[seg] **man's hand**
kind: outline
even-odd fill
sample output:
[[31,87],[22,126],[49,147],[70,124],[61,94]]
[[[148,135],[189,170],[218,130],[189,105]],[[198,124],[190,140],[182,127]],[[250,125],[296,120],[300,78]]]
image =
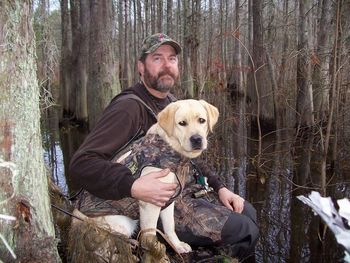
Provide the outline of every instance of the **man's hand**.
[[220,201],[224,204],[224,206],[233,211],[240,213],[243,211],[244,205],[244,200],[243,198],[227,189],[227,188],[224,187],[219,189],[218,193]]
[[165,169],[157,172],[151,172],[137,179],[133,184],[131,188],[131,196],[136,199],[151,203],[155,205],[160,207],[164,206],[169,199],[174,195],[177,185],[176,183],[165,183],[160,181],[159,179],[169,174],[170,170],[169,169]]

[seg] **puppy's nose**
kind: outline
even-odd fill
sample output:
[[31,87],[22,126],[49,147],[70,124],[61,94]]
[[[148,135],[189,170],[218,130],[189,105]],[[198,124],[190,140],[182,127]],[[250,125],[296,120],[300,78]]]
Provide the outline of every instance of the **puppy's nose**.
[[190,137],[190,141],[191,143],[192,149],[197,150],[202,148],[202,136],[198,135],[193,135]]

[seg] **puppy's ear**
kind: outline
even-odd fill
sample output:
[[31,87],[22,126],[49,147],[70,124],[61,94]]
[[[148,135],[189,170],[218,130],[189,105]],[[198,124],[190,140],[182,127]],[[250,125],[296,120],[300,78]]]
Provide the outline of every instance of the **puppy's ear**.
[[219,113],[218,109],[214,106],[210,104],[203,100],[199,100],[199,102],[203,105],[207,112],[208,118],[208,123],[209,131],[212,132],[213,130],[214,125],[217,123],[219,115]]
[[168,136],[172,136],[174,128],[174,119],[175,113],[179,106],[174,103],[171,103],[164,109],[159,113],[157,117],[159,126],[166,132]]

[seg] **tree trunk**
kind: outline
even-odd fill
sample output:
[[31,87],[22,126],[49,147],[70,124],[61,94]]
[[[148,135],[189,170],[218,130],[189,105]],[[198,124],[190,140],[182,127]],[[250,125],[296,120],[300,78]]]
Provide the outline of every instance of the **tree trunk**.
[[298,47],[297,70],[297,103],[296,107],[297,115],[297,119],[302,127],[310,127],[314,125],[313,111],[312,88],[309,82],[310,80],[310,71],[308,61],[308,51],[309,51],[306,33],[305,5],[305,1],[299,1],[299,15],[298,38]]
[[318,26],[318,38],[317,42],[316,53],[312,55],[314,59],[313,62],[314,66],[312,80],[313,86],[314,108],[316,116],[315,117],[317,122],[324,119],[325,115],[329,108],[329,80],[327,76],[327,67],[328,63],[327,58],[328,57],[326,48],[328,43],[329,28],[327,26],[329,23],[329,14],[330,0],[322,0],[321,14]]
[[327,177],[327,164],[328,154],[329,150],[332,145],[332,136],[333,138],[333,146],[336,150],[337,137],[337,126],[336,122],[337,114],[337,103],[339,100],[338,95],[339,77],[340,63],[341,59],[342,39],[342,33],[344,29],[341,25],[342,23],[342,1],[338,1],[335,6],[335,19],[336,21],[334,30],[335,34],[334,39],[332,59],[331,69],[330,73],[332,74],[331,79],[330,102],[330,106],[327,123],[326,131],[324,135],[324,140],[322,152],[321,171],[321,186],[322,192],[324,196],[326,195]]
[[244,89],[243,82],[242,58],[241,50],[240,35],[241,28],[240,15],[240,0],[235,0],[235,11],[234,36],[234,42],[233,63],[233,67],[231,73],[228,77],[228,85],[230,89],[231,92],[236,92],[243,95],[246,93]]
[[149,2],[148,0],[144,0],[144,5],[145,21],[145,36],[143,37],[147,37],[149,35],[150,29],[150,24],[151,24],[149,20],[149,16],[150,16],[149,14],[150,10],[149,6]]
[[79,55],[80,37],[80,26],[79,19],[80,13],[79,0],[70,0],[70,8],[71,34],[72,44],[71,48],[72,52],[71,53],[70,60],[71,69],[69,73],[70,78],[71,88],[69,94],[69,111],[71,116],[75,116],[76,110],[76,89],[77,91],[76,84],[77,80],[76,77],[78,69],[77,64],[78,59]]
[[10,215],[16,217],[16,221],[0,221],[0,233],[7,241],[17,258],[17,261],[0,241],[0,259],[4,262],[60,262],[57,251],[54,228],[51,213],[46,172],[44,164],[40,130],[39,89],[36,77],[35,50],[34,34],[32,24],[31,1],[19,1],[7,0],[1,2],[0,17],[0,45],[2,50],[0,60],[0,140],[0,198],[1,214]]
[[90,8],[91,17],[90,28],[90,39],[89,46],[90,60],[89,64],[88,91],[89,119],[89,128],[93,127],[105,108],[112,98],[115,95],[120,92],[120,87],[116,77],[116,68],[112,46],[112,0],[104,0],[102,1],[92,0]]
[[124,0],[124,23],[123,27],[124,31],[123,37],[124,35],[123,48],[124,46],[123,53],[124,53],[123,74],[122,81],[123,79],[123,85],[122,87],[123,89],[131,86],[132,84],[132,75],[130,61],[130,43],[129,24],[131,21],[129,18],[128,0]]
[[152,34],[156,33],[156,5],[155,0],[150,0],[151,4],[150,2],[150,19],[149,23],[151,24],[151,30],[150,34]]
[[176,33],[176,38],[181,44],[183,41],[183,36],[182,32],[183,28],[183,22],[181,14],[182,14],[181,10],[181,6],[182,0],[177,0],[176,17],[176,24],[177,26],[175,27]]
[[[193,79],[191,71],[191,64],[189,48],[184,48],[183,53],[183,72],[182,89],[185,95],[185,97],[188,97],[193,98],[194,94],[194,90]],[[191,32],[189,27],[190,23],[189,12],[189,1],[185,0],[183,0],[182,5],[183,3],[183,16],[182,18],[183,24],[184,46],[189,47],[190,47],[192,39],[192,37]]]
[[[132,78],[132,83],[136,83],[137,82],[139,78],[138,74],[137,65],[138,49],[141,45],[139,41],[140,36],[142,35],[141,32],[141,27],[139,27],[139,21],[141,22],[141,20],[135,19],[134,19],[134,23],[133,28],[131,28],[132,33],[133,37],[132,54],[133,52],[134,56],[132,56],[133,63],[132,67],[133,71]],[[133,3],[134,14],[133,12],[133,17],[136,18],[138,18],[138,8],[136,2]]]
[[138,39],[136,43],[137,43],[137,52],[140,45],[141,45],[141,41],[145,38],[144,21],[142,17],[142,10],[141,3],[140,1],[136,1],[137,15],[137,20],[138,18],[137,25],[137,29]]
[[207,33],[207,38],[206,36],[207,41],[206,48],[206,66],[205,73],[208,79],[211,80],[211,76],[212,66],[211,67],[212,62],[212,58],[213,40],[213,5],[212,0],[209,0],[208,13],[207,29],[206,31]]
[[163,32],[163,1],[158,1],[156,2],[157,8],[157,13],[156,20],[157,26],[156,31],[159,32]]
[[226,71],[226,48],[225,41],[226,43],[225,36],[226,28],[225,26],[227,19],[224,14],[225,14],[225,5],[224,1],[220,1],[219,9],[221,10],[219,12],[220,22],[219,26],[220,30],[220,61],[221,67],[219,71],[219,84],[222,88],[226,87],[227,80]]
[[119,73],[120,81],[122,90],[126,85],[125,82],[125,72],[124,68],[126,56],[124,50],[124,45],[126,45],[126,43],[124,43],[124,24],[123,19],[124,13],[123,15],[124,10],[123,5],[123,1],[117,1],[118,17],[118,48],[119,60],[119,64],[118,66],[120,70]]
[[90,16],[90,12],[89,3],[85,0],[79,0],[80,7],[79,9],[80,13],[79,18],[79,41],[76,52],[77,56],[77,73],[74,78],[75,82],[76,96],[76,119],[84,123],[88,123],[88,114],[87,89],[88,75],[89,53],[89,32]]
[[[274,119],[274,110],[273,103],[271,82],[268,76],[267,62],[266,51],[264,47],[263,28],[263,12],[262,8],[263,4],[262,1],[252,1],[253,27],[253,63],[254,61],[253,70],[253,75],[255,73],[256,81],[251,78],[250,96],[252,100],[252,108],[253,114],[255,114],[257,118],[260,118],[270,122]],[[260,108],[257,107],[258,103]]]
[[[285,30],[283,35],[282,54],[281,63],[279,69],[279,74],[277,82],[277,89],[275,92],[275,105],[276,123],[276,127],[278,139],[281,139],[282,133],[282,129],[287,126],[286,115],[286,111],[287,107],[286,102],[287,101],[286,97],[288,96],[287,91],[285,87],[285,81],[287,61],[287,55],[289,43],[288,38],[288,30]],[[289,22],[289,0],[284,0],[284,26],[287,27]]]
[[166,30],[166,34],[170,36],[171,37],[175,37],[171,35],[173,34],[173,0],[167,0],[166,12],[167,18]]
[[242,196],[246,196],[246,186],[247,164],[247,129],[246,106],[246,90],[243,84],[242,59],[241,53],[240,32],[241,28],[240,15],[240,0],[235,0],[235,15],[234,34],[235,38],[234,43],[233,66],[234,64],[233,70],[229,76],[228,81],[228,86],[231,96],[236,95],[235,98],[237,103],[235,107],[234,112],[238,112],[238,116],[235,120],[237,125],[237,130],[236,134],[233,138],[233,147],[235,148],[236,160],[235,164],[236,168],[235,173],[237,179],[235,183],[236,192]]
[[60,97],[60,101],[62,105],[63,116],[67,115],[70,116],[72,109],[69,108],[70,102],[69,104],[70,98],[70,92],[72,83],[71,82],[71,61],[70,57],[71,53],[71,47],[70,24],[70,19],[68,5],[68,0],[60,0],[61,8],[61,32],[62,36],[61,53],[60,76],[61,93]]

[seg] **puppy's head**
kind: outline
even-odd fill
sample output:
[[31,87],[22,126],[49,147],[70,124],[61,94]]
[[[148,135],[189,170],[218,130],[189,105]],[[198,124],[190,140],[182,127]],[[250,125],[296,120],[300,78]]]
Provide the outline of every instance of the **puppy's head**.
[[158,114],[158,125],[163,129],[166,134],[166,140],[173,148],[181,154],[189,158],[194,158],[200,155],[207,147],[207,136],[209,132],[211,132],[219,117],[219,113],[217,108],[203,100],[196,100],[190,99],[188,100],[181,100],[171,103],[162,111]]

